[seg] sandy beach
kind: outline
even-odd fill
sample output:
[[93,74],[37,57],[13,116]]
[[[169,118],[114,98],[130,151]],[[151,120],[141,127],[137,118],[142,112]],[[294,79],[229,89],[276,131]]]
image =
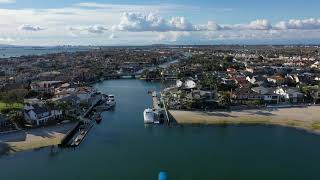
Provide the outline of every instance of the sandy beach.
[[274,125],[278,125],[296,128],[303,129],[315,133],[320,133],[320,106],[307,106],[309,107],[289,108],[277,108],[249,110],[229,111],[202,112],[196,111],[183,111],[171,110],[169,111],[172,116],[177,122],[179,124],[202,124],[207,125],[236,124],[251,124]]
[[26,131],[21,131],[4,134],[0,134],[0,153],[9,152],[15,152],[33,149],[43,147],[60,144],[61,141],[65,135],[74,125],[74,123],[68,123],[70,124],[65,124],[47,127],[28,130]]

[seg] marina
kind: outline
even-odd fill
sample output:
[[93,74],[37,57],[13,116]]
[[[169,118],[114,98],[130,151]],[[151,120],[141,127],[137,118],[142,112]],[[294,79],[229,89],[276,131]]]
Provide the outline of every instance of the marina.
[[167,111],[164,104],[161,99],[161,94],[160,94],[155,91],[152,91],[148,92],[152,97],[153,106],[154,107],[145,109],[143,113],[144,117],[144,123],[147,124],[162,124],[166,123],[168,125],[170,122],[169,116],[165,113],[167,113]]
[[[52,152],[51,148],[45,148],[20,153],[0,158],[1,174],[1,179],[31,179],[38,180],[45,176],[47,180],[55,180],[60,178],[84,180],[91,179],[117,179],[121,180],[134,179],[158,179],[160,171],[166,171],[169,179],[182,179],[186,180],[203,179],[246,179],[251,180],[260,179],[264,180],[275,179],[284,179],[297,180],[318,178],[318,168],[320,145],[319,136],[288,128],[269,126],[187,126],[171,128],[164,126],[144,126],[142,113],[145,108],[153,107],[152,96],[146,92],[150,90],[161,91],[161,84],[136,80],[114,80],[95,84],[93,87],[105,94],[114,94],[117,102],[115,110],[101,112],[102,120],[99,125],[94,124],[78,148],[63,148]],[[163,153],[165,149],[171,153]],[[128,170],[123,173],[124,166]]]
[[74,128],[70,130],[63,140],[62,141],[61,145],[64,147],[78,147],[95,124],[100,124],[102,120],[101,113],[105,111],[109,110],[114,107],[116,103],[114,95],[106,95],[101,93],[97,93],[91,105],[80,118],[80,120]]

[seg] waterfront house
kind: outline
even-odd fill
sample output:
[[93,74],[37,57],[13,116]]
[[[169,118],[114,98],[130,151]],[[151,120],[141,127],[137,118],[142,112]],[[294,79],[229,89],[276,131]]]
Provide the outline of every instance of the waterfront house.
[[26,121],[27,122],[33,125],[40,126],[48,124],[51,120],[51,122],[60,119],[62,116],[62,111],[60,110],[52,110],[46,107],[35,104],[34,105],[26,104],[24,108],[24,117]]
[[257,87],[251,88],[253,89],[251,90],[259,94],[261,97],[264,103],[269,104],[278,104],[279,102],[279,95],[275,93],[274,92],[274,88],[268,88],[261,86]]
[[275,93],[279,95],[280,95],[280,100],[284,102],[296,103],[303,102],[303,100],[304,94],[300,92],[300,90],[296,88],[282,87],[278,87],[275,89]]
[[251,102],[252,101],[260,101],[262,98],[262,96],[258,93],[249,88],[245,87],[241,88],[239,88],[234,91],[233,90],[232,96],[232,100],[234,103],[241,104],[246,104]]

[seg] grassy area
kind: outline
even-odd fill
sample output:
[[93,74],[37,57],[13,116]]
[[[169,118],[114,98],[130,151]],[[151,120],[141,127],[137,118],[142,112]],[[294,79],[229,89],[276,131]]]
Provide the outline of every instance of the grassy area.
[[316,122],[312,124],[312,128],[318,130],[320,129],[320,122]]
[[6,110],[9,109],[22,109],[23,108],[23,104],[19,103],[9,104],[6,105],[5,103],[1,102],[0,103],[0,111]]

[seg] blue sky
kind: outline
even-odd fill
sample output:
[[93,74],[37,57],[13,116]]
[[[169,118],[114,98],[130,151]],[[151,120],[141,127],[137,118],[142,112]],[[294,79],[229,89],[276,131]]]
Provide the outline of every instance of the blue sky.
[[295,0],[262,0],[218,0],[175,0],[171,1],[167,0],[130,0],[54,0],[0,0],[0,44],[40,45],[138,45],[159,43],[176,44],[184,43],[189,44],[250,43],[268,44],[275,43],[320,43],[320,15],[319,11],[320,1],[312,0],[305,1]]

